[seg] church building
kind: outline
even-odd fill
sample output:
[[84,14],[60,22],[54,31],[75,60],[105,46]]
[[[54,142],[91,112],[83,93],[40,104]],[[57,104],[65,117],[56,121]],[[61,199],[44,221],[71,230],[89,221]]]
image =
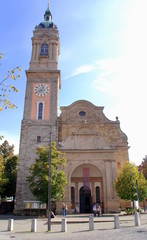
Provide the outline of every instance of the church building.
[[[96,106],[92,103],[85,100],[78,100],[70,105],[60,107],[61,113],[58,117],[59,95],[59,91],[61,88],[61,82],[60,71],[58,68],[58,60],[60,52],[59,32],[57,27],[52,21],[52,16],[49,5],[44,15],[44,21],[35,27],[32,39],[32,53],[29,70],[26,71],[27,81],[25,100],[24,112],[21,129],[19,160],[16,195],[15,213],[19,213],[25,208],[33,208],[38,207],[36,200],[30,191],[26,179],[29,174],[29,168],[35,162],[36,156],[36,150],[40,143],[48,147],[50,132],[52,133],[52,141],[56,141],[58,150],[64,152],[67,160],[67,163],[64,169],[70,184],[66,188],[64,202],[68,207],[69,212],[90,213],[92,210],[92,206],[94,202],[100,203],[104,213],[113,212],[118,212],[123,205],[117,197],[113,187],[114,180],[123,163],[128,160],[128,146],[127,137],[120,128],[120,123],[117,117],[115,121],[111,121],[104,115],[103,111],[104,107]],[[56,207],[57,214],[61,212],[62,202],[57,202]]]

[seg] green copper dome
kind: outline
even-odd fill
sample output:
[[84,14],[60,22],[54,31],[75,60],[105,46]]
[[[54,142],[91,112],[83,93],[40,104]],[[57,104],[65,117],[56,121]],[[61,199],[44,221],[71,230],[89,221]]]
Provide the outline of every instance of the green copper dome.
[[49,3],[48,6],[48,7],[46,11],[45,12],[44,17],[44,21],[39,24],[36,28],[56,28],[56,26],[52,21],[52,15],[49,7]]

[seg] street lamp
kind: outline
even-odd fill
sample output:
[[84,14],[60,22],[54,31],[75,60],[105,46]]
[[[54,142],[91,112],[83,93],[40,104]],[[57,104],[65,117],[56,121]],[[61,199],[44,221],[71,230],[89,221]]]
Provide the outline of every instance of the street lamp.
[[50,131],[49,140],[49,160],[48,158],[49,162],[49,166],[48,181],[48,231],[51,231],[51,177],[52,173],[51,164],[51,157],[52,153],[51,149],[52,141],[52,134]]
[[139,208],[139,195],[138,184],[138,180],[136,180],[136,186],[137,196],[138,206]]

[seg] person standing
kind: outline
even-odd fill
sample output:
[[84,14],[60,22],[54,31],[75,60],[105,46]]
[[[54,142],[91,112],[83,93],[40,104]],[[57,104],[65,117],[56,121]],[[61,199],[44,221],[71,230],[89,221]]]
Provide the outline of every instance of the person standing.
[[66,207],[64,202],[62,205],[62,215],[65,216],[66,216]]
[[97,202],[96,207],[97,211],[97,215],[99,218],[100,214],[99,209],[99,204]]
[[102,216],[101,207],[99,204],[99,216]]
[[68,211],[67,205],[65,205],[65,217],[67,214],[67,209]]
[[97,207],[96,208],[96,203],[94,203],[93,208],[94,217],[96,217]]
[[66,204],[64,202],[62,205],[62,215],[65,216],[67,215],[67,211],[68,209]]

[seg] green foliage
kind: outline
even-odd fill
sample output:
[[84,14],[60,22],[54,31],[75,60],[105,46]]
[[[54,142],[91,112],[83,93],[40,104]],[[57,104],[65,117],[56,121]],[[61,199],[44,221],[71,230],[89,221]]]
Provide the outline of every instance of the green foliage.
[[140,166],[139,167],[139,171],[141,171],[144,175],[147,181],[147,157],[145,157],[142,162]]
[[[7,73],[0,81],[0,111],[4,110],[2,109],[12,108],[12,109],[16,108],[16,105],[9,100],[11,99],[8,99],[10,93],[13,92],[19,92],[19,91],[14,85],[12,81],[14,81],[21,77],[20,75],[21,69],[21,67],[16,67],[8,71]],[[0,61],[2,58],[3,54],[0,53]]]
[[139,200],[142,201],[147,198],[147,180],[145,178],[143,173],[141,172],[140,174],[138,171],[139,177],[138,183],[139,193]]
[[141,214],[142,213],[142,209],[140,208],[135,211],[139,212]]
[[140,208],[136,210],[131,208],[127,209],[124,211],[128,214],[134,214],[137,210],[137,212],[142,213],[142,209]]
[[3,157],[4,163],[6,162],[8,158],[11,158],[14,154],[14,145],[10,146],[12,145],[9,145],[8,141],[6,139],[0,146],[0,153]]
[[139,199],[141,202],[147,195],[147,183],[142,173],[141,176],[138,171],[138,168],[133,164],[127,161],[122,168],[120,173],[114,183],[114,187],[116,192],[121,199],[135,201],[133,200],[137,200],[137,193],[136,184],[136,180],[138,181]]
[[128,214],[134,214],[135,212],[135,210],[131,208],[127,209],[124,211]]
[[3,157],[4,156],[0,155],[0,196],[2,194],[4,190],[4,186],[8,181],[8,179],[6,177],[4,172],[5,168],[4,164]]
[[[38,157],[35,162],[30,168],[30,174],[27,179],[29,183],[29,186],[34,196],[40,201],[44,203],[48,203],[48,184],[49,176],[48,178],[49,172],[49,160],[48,162],[49,156],[49,147],[45,149],[43,146],[41,148],[37,150],[37,153]],[[61,152],[56,149],[56,144],[54,141],[52,144],[52,154],[51,159],[52,165],[51,192],[51,199],[52,203],[64,199],[65,187],[68,185],[67,178],[64,172],[63,168],[66,163],[66,160]]]
[[16,187],[17,174],[18,160],[18,156],[15,155],[10,158],[8,158],[5,164],[5,175],[8,180],[4,187],[5,187],[3,194],[3,196],[7,196],[8,197],[12,196],[15,197]]
[[14,150],[14,145],[10,146],[7,140],[5,140],[0,146],[0,193],[4,199],[4,197],[7,197],[11,196],[15,197],[16,186],[17,170],[18,160],[18,156],[16,156],[13,154]]

